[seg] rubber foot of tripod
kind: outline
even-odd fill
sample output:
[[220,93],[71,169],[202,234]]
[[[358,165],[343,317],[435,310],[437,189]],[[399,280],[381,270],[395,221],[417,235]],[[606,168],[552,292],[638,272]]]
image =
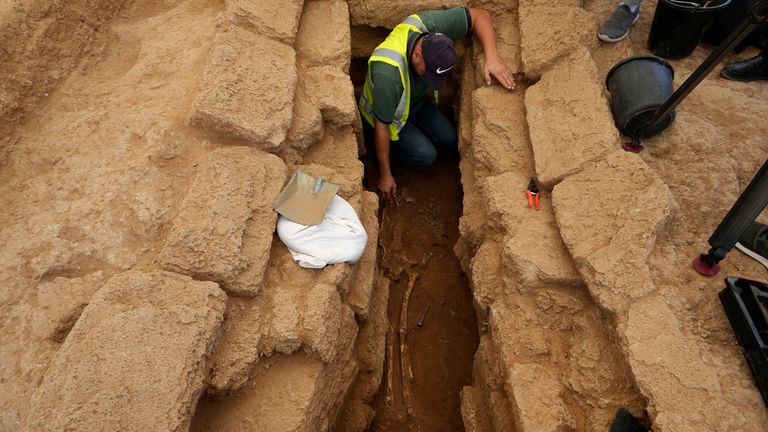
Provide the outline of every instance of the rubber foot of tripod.
[[641,144],[636,145],[631,141],[627,142],[624,142],[621,147],[626,151],[634,153],[638,153],[644,150],[644,146]]
[[718,263],[714,263],[711,265],[706,264],[701,258],[705,255],[701,255],[692,261],[692,266],[699,274],[710,277],[717,275],[720,271],[720,267]]

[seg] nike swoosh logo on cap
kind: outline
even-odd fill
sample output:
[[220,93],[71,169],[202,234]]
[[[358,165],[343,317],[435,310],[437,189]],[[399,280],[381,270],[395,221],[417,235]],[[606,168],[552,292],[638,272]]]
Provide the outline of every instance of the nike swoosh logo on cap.
[[436,71],[437,74],[441,74],[449,71],[454,67],[452,66],[446,69],[441,69],[439,66]]

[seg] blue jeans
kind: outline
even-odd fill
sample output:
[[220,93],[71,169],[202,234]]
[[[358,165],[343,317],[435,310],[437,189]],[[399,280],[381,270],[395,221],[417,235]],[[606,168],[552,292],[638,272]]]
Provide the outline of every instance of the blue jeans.
[[[429,166],[435,161],[438,151],[458,151],[458,136],[455,128],[448,118],[435,106],[426,101],[418,112],[412,113],[399,135],[399,141],[390,141],[390,155],[400,162],[415,166]],[[363,120],[365,142],[368,152],[378,164],[376,156],[373,127]]]
[[458,136],[455,128],[448,118],[433,104],[426,101],[417,112],[411,114],[406,124],[400,132],[398,141],[390,141],[390,154],[399,160],[407,164],[417,166],[429,166],[435,161],[438,151],[458,151]]

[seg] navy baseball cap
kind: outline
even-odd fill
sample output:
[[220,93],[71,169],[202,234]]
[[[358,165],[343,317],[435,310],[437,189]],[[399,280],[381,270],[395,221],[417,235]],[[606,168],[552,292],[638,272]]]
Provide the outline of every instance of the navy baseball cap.
[[447,76],[450,70],[456,65],[457,55],[453,41],[448,37],[441,33],[436,32],[430,33],[423,37],[422,48],[422,52],[426,67],[424,79],[429,87],[434,90],[438,90],[443,87]]

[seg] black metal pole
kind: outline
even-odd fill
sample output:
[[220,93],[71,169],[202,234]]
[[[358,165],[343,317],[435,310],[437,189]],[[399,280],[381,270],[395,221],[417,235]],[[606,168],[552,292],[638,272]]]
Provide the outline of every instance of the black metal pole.
[[666,116],[679,105],[682,101],[722,60],[726,56],[753,30],[762,23],[768,11],[768,0],[761,0],[730,34],[702,63],[686,80],[656,111],[653,118],[649,122],[646,127],[638,130],[633,138],[633,142],[640,143],[646,132],[654,126],[658,121]]
[[761,168],[721,222],[708,241],[711,247],[707,254],[702,254],[694,261],[693,266],[699,273],[709,276],[713,276],[719,272],[719,263],[733,247],[737,242],[739,238],[768,204],[768,159]]

